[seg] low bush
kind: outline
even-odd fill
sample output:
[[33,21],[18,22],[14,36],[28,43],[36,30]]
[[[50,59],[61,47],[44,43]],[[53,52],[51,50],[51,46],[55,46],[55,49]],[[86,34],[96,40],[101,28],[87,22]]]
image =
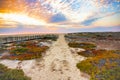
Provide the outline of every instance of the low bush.
[[[118,68],[120,65],[120,54],[116,54],[115,51],[99,50],[95,50],[90,53],[92,55],[89,55],[85,54],[85,56],[86,56],[89,58],[77,64],[77,67],[82,71],[90,75],[91,76],[91,80],[118,80],[118,78],[120,78],[118,75],[120,75],[119,72],[117,72],[120,71],[120,68]],[[81,54],[84,56],[84,52]],[[114,74],[110,73],[113,72],[114,72]],[[119,70],[117,71],[115,70]]]
[[3,65],[1,63],[0,66],[0,80],[31,80],[29,77],[25,76],[23,71],[22,70],[14,69],[9,69]]
[[24,44],[27,46],[23,46],[25,47],[19,45],[19,46],[16,47],[11,49],[10,51],[10,55],[8,56],[4,56],[0,59],[6,59],[19,60],[27,60],[31,59],[40,58],[42,57],[42,53],[46,51],[49,47],[45,46],[42,46],[40,47],[31,42],[27,42],[25,43],[21,43],[21,45],[25,45]]
[[15,48],[11,49],[10,53],[13,54],[14,54],[18,55],[23,54],[29,50],[26,48],[21,47],[19,48]]
[[75,48],[81,48],[88,49],[92,49],[96,48],[96,45],[92,43],[80,43],[72,42],[67,44],[70,45],[68,46]]

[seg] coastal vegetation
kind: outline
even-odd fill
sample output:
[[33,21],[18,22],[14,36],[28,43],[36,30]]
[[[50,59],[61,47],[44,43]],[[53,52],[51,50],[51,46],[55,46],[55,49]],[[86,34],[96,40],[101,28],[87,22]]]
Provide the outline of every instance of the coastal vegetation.
[[15,60],[26,60],[38,58],[41,58],[42,54],[43,53],[50,47],[46,46],[39,46],[35,45],[35,43],[28,41],[30,42],[21,42],[20,44],[14,45],[17,46],[11,49],[10,50],[10,55],[8,56],[3,56],[2,59],[6,59],[4,58]]
[[72,39],[81,38],[96,38],[97,40],[102,39],[107,40],[108,39],[119,40],[120,39],[119,34],[120,36],[120,32],[85,32],[81,33],[70,33],[64,36]]
[[120,33],[120,32],[83,32],[81,33],[69,33],[65,35],[65,37],[68,43],[92,43],[96,45],[97,46],[96,49],[100,49],[115,50],[119,50],[120,48],[119,44],[120,46],[120,35],[119,37]]
[[51,40],[56,41],[58,37],[57,35],[51,35],[47,34],[49,35],[44,35],[43,34],[42,39],[47,40]]
[[109,50],[91,50],[91,52],[84,51],[82,52],[78,52],[78,54],[84,56],[88,57],[87,59],[77,64],[77,67],[82,71],[90,75],[91,76],[91,80],[119,80],[120,78],[119,74],[120,75],[119,71],[120,73],[120,67],[119,69],[120,63],[120,51],[115,51],[111,50],[107,51]]
[[89,49],[93,49],[97,46],[95,44],[91,43],[84,43],[86,42],[82,43],[75,42],[72,42],[68,43],[69,46],[75,48],[80,48]]
[[4,48],[0,48],[0,54],[3,54],[1,53],[5,51],[5,49]]
[[77,52],[79,56],[80,55],[85,57],[88,59],[84,59],[86,60],[80,62],[76,65],[78,69],[83,72],[89,75],[90,75],[91,79],[92,80],[119,80],[120,78],[120,72],[119,74],[120,70],[120,45],[119,47],[120,43],[120,37],[118,36],[119,32],[118,33],[106,32],[108,33],[104,32],[100,33],[99,32],[93,33],[89,33],[85,32],[87,33],[72,33],[68,34],[65,36],[67,41],[68,41],[68,43],[69,47],[76,48],[82,48],[86,50],[81,52]]
[[9,69],[5,66],[1,64],[0,65],[0,80],[31,80],[29,77],[25,76],[23,71],[19,69]]

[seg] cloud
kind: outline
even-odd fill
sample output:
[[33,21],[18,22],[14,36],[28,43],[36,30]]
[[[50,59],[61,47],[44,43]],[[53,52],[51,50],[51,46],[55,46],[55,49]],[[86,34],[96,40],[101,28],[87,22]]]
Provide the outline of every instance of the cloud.
[[[100,27],[104,28],[108,27],[107,29],[114,26],[120,26],[120,22],[119,24],[120,18],[120,14],[115,12],[119,12],[119,8],[120,8],[119,4],[120,2],[117,2],[117,0],[77,0],[21,0],[0,0],[0,14],[4,12],[4,14],[8,14],[6,15],[8,16],[4,15],[5,16],[1,15],[0,18],[0,29],[7,28],[15,28],[15,30],[20,30],[22,29],[18,27],[21,25],[23,26],[22,30],[28,31],[30,31],[26,29],[32,29],[36,31],[37,31],[38,28],[38,31],[44,30],[42,31],[63,31],[68,30],[72,31],[76,30],[76,31],[81,29],[94,29],[93,30],[100,29],[96,27]],[[5,19],[2,18],[4,17]],[[92,28],[97,28],[95,29]]]
[[[104,14],[100,16],[95,17],[95,18],[93,17],[97,14],[91,16],[94,18],[92,18],[88,17],[88,19],[84,20],[86,21],[81,22],[81,24],[87,26],[91,25],[97,21],[99,22],[100,20],[107,17],[108,19],[108,17],[110,18],[106,21],[113,20],[115,21],[113,22],[118,21],[116,22],[120,21],[115,19],[119,19],[120,15],[119,15],[120,13],[120,11],[118,11],[116,12]],[[119,17],[117,17],[113,16],[116,15]],[[112,16],[112,17],[111,18],[111,16]],[[118,24],[118,23],[117,22],[117,24]]]
[[59,13],[60,14],[56,14],[51,17],[50,22],[54,22],[52,23],[57,22],[62,22],[67,20],[65,16],[64,15]]
[[92,25],[91,24],[99,19],[100,18],[92,18],[94,19],[90,19],[83,21],[85,22],[80,23],[86,26]]
[[102,18],[98,20],[91,25],[95,26],[99,26],[108,27],[116,26],[120,26],[120,13],[118,14],[117,14],[110,16]]
[[0,0],[0,4],[1,2],[0,8],[2,8],[5,1],[6,0]]

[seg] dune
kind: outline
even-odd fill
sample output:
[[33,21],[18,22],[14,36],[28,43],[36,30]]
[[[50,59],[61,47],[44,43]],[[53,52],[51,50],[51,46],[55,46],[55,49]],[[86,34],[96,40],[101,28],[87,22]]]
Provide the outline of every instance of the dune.
[[54,42],[52,46],[50,48],[46,53],[42,59],[27,60],[23,61],[19,61],[13,60],[15,61],[9,60],[0,60],[0,63],[5,65],[9,67],[10,68],[18,68],[23,70],[26,76],[27,75],[29,78],[30,76],[32,80],[89,80],[90,78],[91,77],[87,77],[83,76],[83,73],[81,72],[80,71],[76,66],[77,63],[81,61],[86,59],[86,58],[79,55],[75,53],[73,54],[70,49],[66,42],[63,34],[61,34],[56,42]]

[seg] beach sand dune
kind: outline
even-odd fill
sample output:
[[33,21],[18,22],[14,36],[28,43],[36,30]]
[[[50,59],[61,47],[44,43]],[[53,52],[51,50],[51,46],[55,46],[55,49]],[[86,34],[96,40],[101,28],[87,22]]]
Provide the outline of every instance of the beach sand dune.
[[20,61],[3,60],[0,61],[0,63],[1,63],[9,67],[10,68],[18,68],[23,69],[24,73],[28,76],[31,77],[32,80],[89,80],[89,77],[87,77],[83,76],[83,73],[81,72],[80,71],[76,66],[76,64],[80,61],[84,60],[85,58],[76,54],[72,54],[72,52],[70,50],[69,46],[68,46],[66,41],[65,40],[64,35],[60,34],[58,39],[50,48],[46,53],[42,59],[30,60],[20,62]]

